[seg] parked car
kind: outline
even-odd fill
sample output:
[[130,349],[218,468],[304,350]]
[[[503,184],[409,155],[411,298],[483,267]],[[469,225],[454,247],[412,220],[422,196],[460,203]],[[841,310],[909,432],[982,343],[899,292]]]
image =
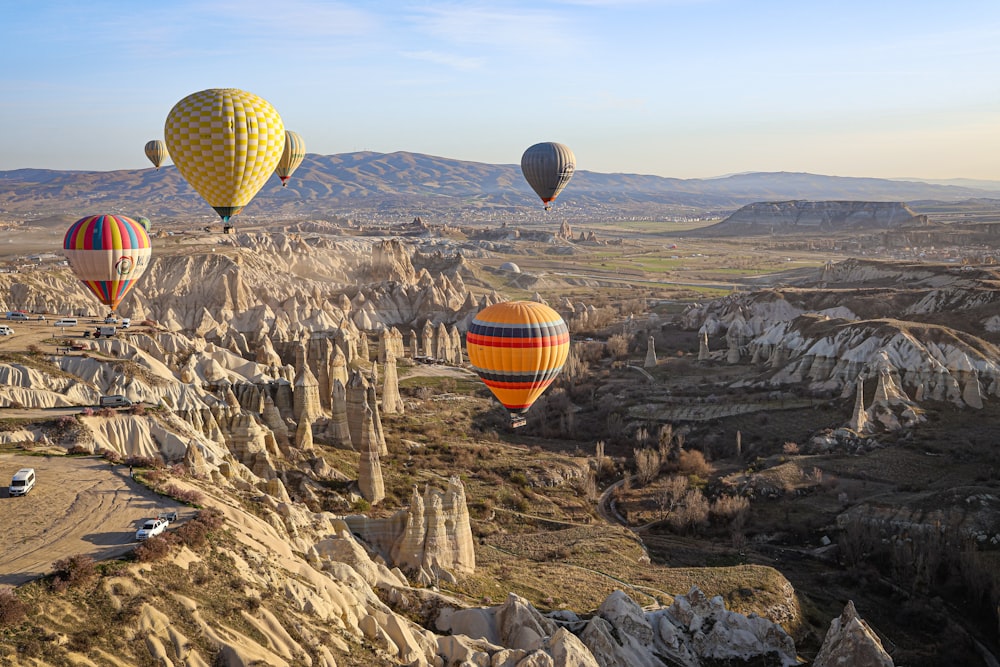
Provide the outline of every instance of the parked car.
[[26,313],[18,311],[8,311],[6,315],[6,319],[11,320],[26,321],[30,318]]
[[158,518],[156,519],[147,519],[142,526],[136,533],[136,541],[143,541],[149,538],[162,534],[166,529],[169,523],[167,520]]
[[158,519],[164,520],[170,523],[176,522],[178,518],[178,514],[175,510],[170,512],[162,512],[157,515]]
[[62,327],[77,326],[78,322],[76,318],[62,318],[53,322],[53,326]]
[[6,336],[14,334],[14,331],[8,326],[4,325],[0,325],[0,335]]

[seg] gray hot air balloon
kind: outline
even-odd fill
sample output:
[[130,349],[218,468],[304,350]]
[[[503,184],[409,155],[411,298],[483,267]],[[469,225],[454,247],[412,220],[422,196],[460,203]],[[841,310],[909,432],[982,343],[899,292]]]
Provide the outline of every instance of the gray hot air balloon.
[[522,173],[529,184],[545,204],[545,209],[549,211],[552,202],[569,182],[575,170],[575,157],[571,149],[563,144],[552,142],[543,142],[531,146],[523,154],[521,160]]

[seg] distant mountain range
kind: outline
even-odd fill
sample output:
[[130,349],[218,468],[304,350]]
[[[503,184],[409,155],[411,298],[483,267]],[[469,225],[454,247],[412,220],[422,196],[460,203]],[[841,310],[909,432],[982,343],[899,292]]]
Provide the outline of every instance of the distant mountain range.
[[[438,215],[445,219],[470,219],[487,214],[533,215],[542,208],[515,165],[486,164],[406,152],[389,153],[357,152],[332,155],[308,155],[285,189],[274,176],[246,209],[245,216],[302,217]],[[886,179],[839,177],[790,172],[748,173],[709,179],[678,179],[636,174],[610,174],[579,170],[555,206],[573,214],[600,216],[665,216],[709,211],[726,213],[751,202],[793,200],[914,201],[933,200],[952,202],[980,198],[1000,197],[1000,188]],[[122,213],[164,219],[215,215],[172,165],[157,170],[149,169],[102,172],[25,169],[0,172],[0,216],[9,219],[32,219],[55,215],[75,216],[103,212]]]

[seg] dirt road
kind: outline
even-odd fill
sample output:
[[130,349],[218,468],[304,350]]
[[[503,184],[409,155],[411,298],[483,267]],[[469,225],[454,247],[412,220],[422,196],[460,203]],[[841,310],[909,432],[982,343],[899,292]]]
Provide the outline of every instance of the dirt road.
[[[110,466],[105,460],[94,457],[79,458],[0,455],[0,533],[3,537],[3,545],[0,549],[0,585],[19,585],[50,572],[53,561],[79,554],[88,554],[97,559],[118,557],[136,546],[134,536],[143,520],[164,511],[178,511],[182,517],[192,511],[169,499],[158,495],[131,480],[126,466]],[[25,497],[10,497],[7,486],[14,472],[23,467],[34,467],[38,481],[34,489]]]

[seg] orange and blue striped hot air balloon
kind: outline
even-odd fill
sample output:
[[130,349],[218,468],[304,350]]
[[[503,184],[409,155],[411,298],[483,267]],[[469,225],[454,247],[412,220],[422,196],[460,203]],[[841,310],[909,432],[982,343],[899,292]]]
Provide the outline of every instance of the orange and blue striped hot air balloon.
[[550,385],[561,370],[569,352],[569,334],[565,322],[552,308],[536,302],[519,301],[499,303],[484,309],[473,319],[466,336],[467,348],[470,362],[485,384],[510,413],[514,427],[525,423],[524,415],[534,402]]
[[150,263],[151,245],[148,234],[139,223],[129,217],[112,215],[95,215],[80,219],[71,226],[64,237],[64,254],[77,277],[114,313],[124,296],[130,291]]

